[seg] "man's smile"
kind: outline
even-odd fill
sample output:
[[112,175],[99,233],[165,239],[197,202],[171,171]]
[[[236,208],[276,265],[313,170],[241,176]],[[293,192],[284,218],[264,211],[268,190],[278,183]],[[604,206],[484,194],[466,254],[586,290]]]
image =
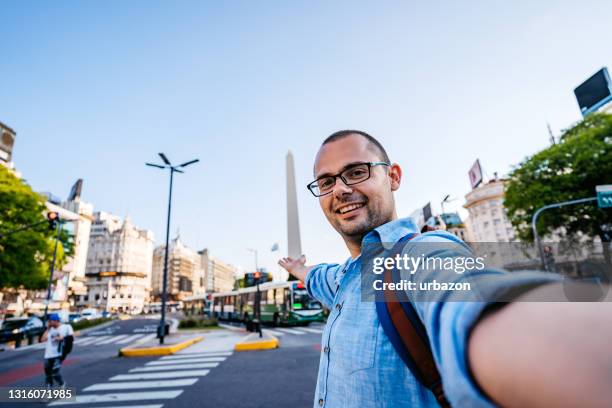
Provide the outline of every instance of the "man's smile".
[[351,203],[346,203],[339,206],[335,211],[336,214],[351,216],[357,213],[359,209],[363,208],[366,205],[365,202],[353,202]]

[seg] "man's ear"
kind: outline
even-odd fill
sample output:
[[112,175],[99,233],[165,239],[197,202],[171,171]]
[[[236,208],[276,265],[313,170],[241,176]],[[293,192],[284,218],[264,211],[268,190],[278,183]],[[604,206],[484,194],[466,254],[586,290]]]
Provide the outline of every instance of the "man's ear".
[[391,191],[395,191],[399,189],[401,183],[402,171],[401,167],[396,163],[393,163],[389,168],[389,176],[391,183]]

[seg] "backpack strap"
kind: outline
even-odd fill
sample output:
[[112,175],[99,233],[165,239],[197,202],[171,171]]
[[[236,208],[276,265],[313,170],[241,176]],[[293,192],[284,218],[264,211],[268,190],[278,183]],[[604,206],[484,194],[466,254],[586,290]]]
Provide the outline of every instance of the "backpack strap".
[[[376,308],[378,317],[384,331],[400,357],[418,380],[434,394],[438,403],[442,407],[450,407],[443,390],[441,377],[435,363],[426,330],[407,295],[403,292],[398,295],[393,291],[385,290],[384,295],[384,301],[376,301]],[[404,237],[397,242],[391,251],[391,257],[400,253],[407,242],[419,234],[413,233]],[[394,269],[383,274],[384,283],[399,282],[400,275],[398,270]]]

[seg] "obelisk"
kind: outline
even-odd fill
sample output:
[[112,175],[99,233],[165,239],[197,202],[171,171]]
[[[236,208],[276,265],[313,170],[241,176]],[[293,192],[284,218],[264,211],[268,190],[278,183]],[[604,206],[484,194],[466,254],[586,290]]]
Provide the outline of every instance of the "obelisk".
[[302,255],[299,221],[297,201],[297,197],[295,177],[294,160],[291,151],[288,151],[286,158],[287,193],[287,234],[288,256],[295,259]]

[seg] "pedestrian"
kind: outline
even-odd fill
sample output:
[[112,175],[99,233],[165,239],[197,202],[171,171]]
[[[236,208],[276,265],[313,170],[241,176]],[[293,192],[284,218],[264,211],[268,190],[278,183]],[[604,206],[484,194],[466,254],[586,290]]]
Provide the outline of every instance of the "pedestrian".
[[[399,218],[396,210],[394,192],[400,188],[403,172],[399,165],[391,162],[383,146],[373,136],[361,131],[348,130],[334,133],[322,143],[314,162],[314,181],[307,186],[318,201],[327,220],[343,239],[351,257],[342,264],[321,264],[307,267],[305,258],[283,258],[278,263],[305,284],[309,293],[331,310],[322,338],[320,362],[314,402],[314,407],[430,407],[448,404],[459,407],[522,406],[601,406],[612,404],[612,351],[608,342],[612,335],[612,303],[531,302],[546,295],[562,295],[564,286],[557,275],[534,272],[512,272],[484,269],[478,276],[496,277],[487,288],[492,294],[513,291],[521,302],[499,303],[493,301],[418,301],[409,300],[425,330],[425,336],[441,380],[437,387],[441,394],[423,385],[403,358],[379,319],[377,303],[361,300],[360,276],[363,247],[385,243],[405,245],[405,252],[419,243],[447,243],[467,247],[460,239],[444,231],[420,233],[411,218]],[[439,171],[445,165],[432,158],[428,166]],[[416,280],[426,278],[428,273],[420,270],[410,276]],[[468,279],[469,273],[451,275],[456,280]],[[443,293],[437,295],[453,300],[453,294]],[[425,253],[423,259],[436,255]]]
[[62,324],[59,314],[55,313],[48,314],[47,326],[47,330],[42,334],[41,341],[46,341],[44,357],[45,385],[50,388],[55,384],[63,388],[67,385],[63,379],[60,371],[63,358],[62,341],[73,335],[73,330],[70,324]]

